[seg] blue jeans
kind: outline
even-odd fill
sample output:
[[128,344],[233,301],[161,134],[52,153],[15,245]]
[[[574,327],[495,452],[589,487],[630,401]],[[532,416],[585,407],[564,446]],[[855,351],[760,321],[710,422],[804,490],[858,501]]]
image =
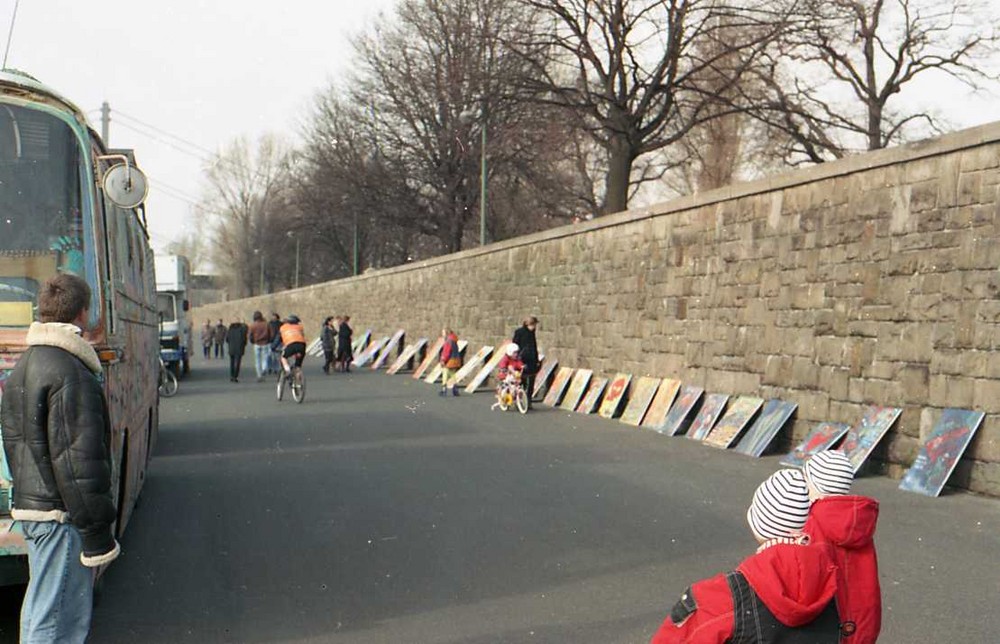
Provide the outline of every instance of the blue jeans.
[[22,606],[20,622],[20,644],[48,644],[54,642],[72,644],[85,642],[90,629],[93,601],[93,571],[81,564],[82,541],[79,533],[73,525],[54,522],[22,521],[20,526],[27,543],[30,577]]
[[271,350],[269,345],[254,345],[255,366],[257,378],[261,378],[268,372],[270,357]]

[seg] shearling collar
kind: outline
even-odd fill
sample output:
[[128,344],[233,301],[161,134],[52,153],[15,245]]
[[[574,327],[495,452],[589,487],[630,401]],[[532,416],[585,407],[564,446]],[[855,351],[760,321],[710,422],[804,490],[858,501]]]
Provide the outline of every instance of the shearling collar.
[[59,323],[47,323],[33,322],[28,331],[26,341],[29,346],[52,346],[65,350],[80,359],[94,374],[100,374],[102,370],[101,363],[95,350],[88,342],[81,337],[81,330],[73,324]]

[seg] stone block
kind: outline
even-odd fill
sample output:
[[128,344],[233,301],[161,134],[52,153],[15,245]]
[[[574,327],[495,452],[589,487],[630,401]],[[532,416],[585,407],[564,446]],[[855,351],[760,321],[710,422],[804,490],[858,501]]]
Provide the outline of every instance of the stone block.
[[1000,412],[1000,380],[988,379],[974,379],[972,408],[989,413],[995,413]]
[[963,151],[960,156],[959,165],[961,172],[966,172],[984,170],[1000,167],[1000,150],[995,146],[983,146]]
[[957,205],[964,206],[983,203],[985,201],[993,201],[985,197],[983,182],[983,173],[979,172],[967,172],[960,175],[958,186],[958,194]]

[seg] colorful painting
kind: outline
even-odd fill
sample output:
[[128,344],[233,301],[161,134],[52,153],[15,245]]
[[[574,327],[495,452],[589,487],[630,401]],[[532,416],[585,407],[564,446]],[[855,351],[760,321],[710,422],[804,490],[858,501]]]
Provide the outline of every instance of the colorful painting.
[[780,461],[781,465],[802,468],[809,457],[821,451],[832,449],[836,444],[850,429],[850,425],[846,423],[820,422],[815,426],[804,440]]
[[985,414],[981,412],[950,408],[944,410],[941,417],[917,455],[912,467],[906,472],[900,485],[900,489],[933,497],[938,496],[982,422]]
[[372,329],[367,329],[364,333],[354,339],[352,346],[352,355],[360,352],[362,348],[367,347],[370,342],[372,335]]
[[[433,384],[439,380],[443,380],[444,368],[439,361],[432,370],[430,374],[425,378],[425,382],[429,384]],[[469,342],[465,340],[458,340],[457,345],[460,354],[465,350]]]
[[395,362],[391,365],[387,371],[388,375],[396,374],[410,363],[419,352],[422,349],[428,344],[428,338],[420,338],[417,342],[407,345]]
[[582,400],[576,409],[576,412],[584,414],[591,414],[595,412],[600,402],[608,383],[608,379],[603,377],[599,377],[592,380],[588,389]]
[[399,347],[405,335],[405,331],[401,329],[396,331],[385,346],[380,352],[377,358],[372,365],[372,370],[378,370],[385,364],[392,353],[395,350]]
[[386,336],[376,341],[371,342],[366,349],[356,356],[352,362],[352,364],[358,367],[362,367],[375,358],[376,354],[389,342],[390,337]]
[[306,356],[318,357],[323,356],[322,342],[321,338],[317,338],[309,344],[306,349]]
[[867,408],[863,417],[859,423],[849,431],[839,449],[846,453],[852,463],[855,474],[857,473],[880,441],[885,435],[899,416],[902,410],[898,408],[872,406]]
[[709,433],[724,410],[729,398],[728,394],[708,394],[703,404],[687,433],[687,437],[696,440],[703,440]]
[[544,404],[554,407],[558,405],[570,383],[574,370],[568,367],[561,367],[557,371],[552,384],[547,393],[543,401]]
[[647,411],[657,391],[661,381],[659,378],[647,377],[640,377],[633,388],[629,401],[620,419],[620,422],[635,426],[639,426]]
[[662,430],[671,407],[676,398],[681,386],[681,381],[674,379],[663,379],[642,422],[642,426],[658,431]]
[[611,419],[617,415],[620,408],[625,399],[625,395],[628,389],[632,376],[628,374],[618,373],[610,382],[599,410],[599,415],[605,418]]
[[790,418],[797,408],[797,403],[783,401],[776,399],[771,399],[765,403],[760,415],[734,449],[734,451],[757,458],[762,456],[774,439]]
[[736,440],[760,409],[764,402],[761,398],[749,396],[741,396],[731,403],[722,417],[709,433],[704,440],[705,443],[725,450]]
[[488,345],[482,347],[470,358],[466,361],[456,374],[455,381],[455,385],[460,385],[467,378],[476,371],[480,369],[485,362],[492,354],[494,347]]
[[671,436],[677,435],[684,426],[684,424],[694,408],[699,402],[704,392],[703,388],[695,386],[684,386],[679,393],[666,418],[660,431],[664,434]]
[[426,353],[424,358],[412,375],[412,378],[417,379],[421,378],[437,361],[444,344],[444,340],[440,336]]
[[489,360],[477,374],[465,389],[466,393],[474,393],[481,387],[496,369],[505,354],[506,347],[512,342],[509,340],[505,340],[499,344],[496,350]]
[[541,367],[538,374],[536,375],[532,394],[533,399],[538,398],[547,387],[549,379],[551,378],[559,364],[558,358],[548,358],[541,363]]
[[560,405],[561,408],[570,411],[574,411],[579,404],[593,375],[593,371],[588,369],[579,369],[575,374]]

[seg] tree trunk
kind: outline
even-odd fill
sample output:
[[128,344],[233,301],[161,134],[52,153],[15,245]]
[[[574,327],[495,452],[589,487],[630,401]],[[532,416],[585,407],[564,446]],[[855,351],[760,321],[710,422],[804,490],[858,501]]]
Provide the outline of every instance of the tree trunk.
[[609,148],[608,169],[606,174],[604,202],[602,208],[602,214],[606,215],[626,210],[628,206],[628,194],[631,172],[634,159],[633,151],[623,137],[615,137],[610,143]]

